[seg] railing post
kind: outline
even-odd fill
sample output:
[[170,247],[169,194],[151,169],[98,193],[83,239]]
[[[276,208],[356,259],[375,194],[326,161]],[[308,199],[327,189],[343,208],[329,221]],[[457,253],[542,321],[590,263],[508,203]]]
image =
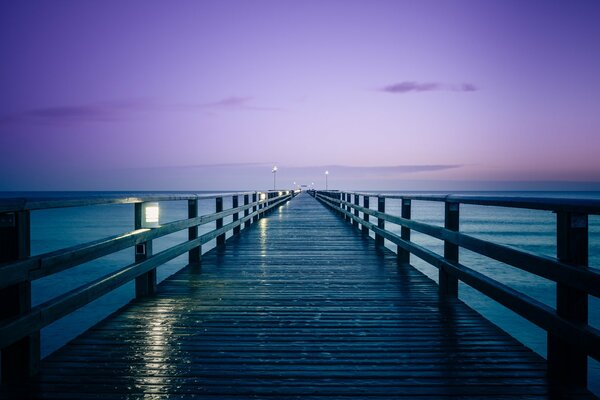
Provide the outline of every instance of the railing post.
[[[350,195],[349,193],[345,193],[345,200],[346,202],[350,202]],[[344,208],[344,210],[348,212],[350,211],[350,207],[349,205],[345,205]],[[343,218],[347,221],[351,221],[351,218],[346,214],[344,214],[345,218]]]
[[[458,279],[450,275],[442,265],[439,269],[439,276],[438,280],[439,288],[439,294],[445,296],[451,296],[456,297],[458,294]],[[459,203],[446,201],[445,204],[445,228],[454,231],[459,231]],[[445,240],[444,245],[444,258],[450,262],[458,262],[459,258],[459,246]]]
[[[354,196],[354,205],[358,206],[359,204],[359,195],[355,193]],[[358,209],[355,208],[354,211],[354,216],[358,218],[359,217],[359,213]],[[359,224],[357,220],[353,220],[353,225],[358,228],[359,228]]]
[[[401,213],[401,217],[407,219],[411,218],[411,199],[402,199]],[[410,252],[398,246],[397,250],[398,260],[399,263],[410,263]],[[411,232],[409,228],[402,226],[401,229],[401,239],[406,241],[410,241]]]
[[[223,211],[223,197],[216,197],[215,202],[215,212],[218,213]],[[221,234],[217,236],[216,240],[216,244],[217,246],[221,246],[225,244],[225,234]],[[216,229],[219,229],[223,227],[223,218],[218,218],[216,221]]]
[[[248,194],[244,194],[244,204],[246,207],[249,203],[249,196]],[[251,223],[250,219],[247,219],[244,224],[244,229],[249,228]],[[244,216],[246,217],[248,216],[250,211],[247,207],[244,211]]]
[[[192,199],[188,201],[188,217],[189,219],[198,217],[198,199]],[[200,262],[201,254],[201,246],[199,246],[189,251],[188,255],[189,263],[191,264]],[[198,236],[198,226],[193,226],[188,229],[188,240],[195,240]]]
[[[40,360],[40,335],[38,331],[2,349],[1,350],[1,361],[2,383],[24,381],[37,372]],[[28,210],[11,213],[0,214],[0,263],[20,260],[30,257],[30,212]],[[13,318],[26,313],[31,310],[31,281],[26,281],[0,290],[0,321]]]
[[[237,208],[239,205],[239,196],[235,194],[232,198],[232,208]],[[236,235],[240,233],[241,227],[239,224],[238,226],[234,227],[233,230],[233,234]],[[237,221],[239,218],[239,212],[237,212],[233,214],[233,221]]]
[[[135,294],[137,298],[148,296],[154,294],[156,291],[157,280],[156,273],[156,268],[153,269],[139,276],[135,280]],[[152,256],[152,240],[151,240],[135,245],[135,262],[137,263],[145,260]],[[143,224],[142,217],[143,219],[143,211],[144,203],[134,203],[134,223],[135,229],[141,229]]]
[[[368,195],[364,195],[363,198],[363,207],[368,209],[369,207],[369,199],[370,199]],[[369,234],[369,230],[367,226],[363,225],[362,228],[362,232],[363,234],[367,235]],[[363,218],[367,223],[369,220],[369,214],[365,213],[363,213]]]
[[[252,202],[255,203],[253,207],[253,213],[256,213],[258,209],[258,205],[256,204],[258,197],[258,193],[256,192],[255,191],[252,195]],[[252,222],[256,223],[258,220],[258,214],[257,214],[251,219],[253,220]]]
[[[559,261],[580,268],[588,268],[588,215],[584,214],[565,212],[557,212],[557,257]],[[548,334],[548,346],[547,350],[549,375],[553,379],[559,380],[567,384],[583,387],[587,387],[587,354],[552,334]],[[559,316],[579,325],[588,323],[588,293],[571,288],[564,284],[557,283],[556,311]]]
[[[382,213],[385,213],[385,197],[382,196],[378,196],[378,211]],[[383,246],[384,244],[384,237],[376,233],[375,236],[375,242],[377,246]],[[378,223],[377,221],[378,228],[383,229],[385,229],[385,220],[381,218],[378,218]]]

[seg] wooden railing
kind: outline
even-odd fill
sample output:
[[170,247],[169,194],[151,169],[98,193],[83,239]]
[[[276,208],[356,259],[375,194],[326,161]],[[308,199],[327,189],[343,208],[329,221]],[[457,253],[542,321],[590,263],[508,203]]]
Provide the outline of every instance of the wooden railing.
[[[588,267],[588,214],[600,214],[600,201],[568,199],[537,198],[418,195],[381,195],[365,193],[331,191],[309,192],[367,234],[370,230],[374,232],[376,244],[383,245],[386,239],[397,246],[398,263],[403,266],[410,263],[410,253],[439,269],[439,292],[441,296],[458,297],[458,280],[465,283],[547,331],[547,358],[549,375],[554,379],[579,386],[587,386],[588,356],[600,361],[600,331],[588,324],[588,295],[600,297],[600,270]],[[556,213],[557,257],[553,258],[484,240],[459,232],[459,213],[461,204],[545,210]],[[459,263],[459,247],[556,282],[556,308],[551,307],[494,279]],[[411,204],[412,200],[442,202],[445,208],[444,227],[419,222],[411,219]],[[444,252],[442,256],[410,240],[412,230],[444,241]],[[400,216],[391,215],[385,211],[386,199],[399,199],[401,203]],[[399,235],[385,228],[387,222],[401,227]],[[371,209],[369,204],[370,198],[377,198],[377,210]],[[377,219],[372,223],[370,217]]]
[[[227,232],[239,233],[242,225],[247,228],[265,213],[280,205],[296,195],[295,191],[272,192],[231,193],[214,195],[153,196],[118,198],[96,198],[53,200],[0,199],[0,341],[2,382],[10,382],[25,379],[37,371],[40,359],[40,329],[65,316],[122,285],[134,280],[136,297],[151,296],[156,290],[156,267],[188,252],[189,264],[201,262],[201,245],[215,239],[217,246],[224,246]],[[34,210],[54,208],[90,206],[100,204],[134,204],[134,230],[126,233],[36,256],[30,256],[30,213]],[[135,262],[107,275],[34,307],[31,302],[31,282],[130,247],[135,248]],[[181,200],[188,201],[188,218],[168,223],[152,228],[145,227],[144,214],[149,203]],[[152,240],[187,229],[188,240],[155,254],[152,253]],[[215,212],[207,215],[198,216],[198,201],[215,199]],[[198,227],[214,221],[215,229],[198,236]],[[223,197],[232,197],[232,208],[223,210]],[[224,226],[223,219],[232,215],[232,221]],[[239,198],[243,197],[243,205],[239,205]]]

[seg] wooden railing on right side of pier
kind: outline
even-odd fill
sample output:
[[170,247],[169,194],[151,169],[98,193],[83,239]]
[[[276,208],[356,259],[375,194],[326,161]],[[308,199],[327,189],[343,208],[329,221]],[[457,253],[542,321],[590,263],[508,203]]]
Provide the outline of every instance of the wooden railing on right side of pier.
[[[588,215],[600,215],[600,201],[570,199],[441,195],[382,195],[369,193],[330,191],[309,191],[314,196],[366,234],[373,230],[377,245],[384,245],[385,239],[396,245],[399,265],[409,265],[411,253],[439,270],[439,295],[458,297],[458,280],[463,282],[547,331],[547,357],[549,376],[558,381],[583,387],[587,386],[588,356],[600,361],[600,331],[588,324],[588,296],[600,297],[600,270],[588,267]],[[556,214],[557,257],[550,257],[481,239],[459,232],[460,204],[545,210]],[[490,277],[459,263],[459,248],[467,249],[480,255],[550,280],[556,283],[556,308],[551,307]],[[444,227],[428,224],[411,219],[411,202],[420,201],[442,202],[445,208]],[[444,256],[440,255],[425,247],[411,241],[411,230],[444,241]],[[386,199],[396,199],[401,201],[401,216],[386,213]],[[401,227],[399,235],[385,228],[387,222]],[[371,197],[377,200],[377,210],[370,208]]]
[[[265,214],[294,197],[298,191],[283,191],[229,193],[210,195],[164,195],[133,197],[100,197],[38,200],[18,199],[5,199],[0,201],[0,341],[2,382],[13,382],[27,379],[38,370],[40,359],[40,330],[52,323],[128,282],[135,280],[135,297],[149,296],[155,293],[157,285],[156,267],[188,252],[189,264],[201,263],[201,245],[216,239],[216,246],[225,245],[226,235],[230,230],[235,235]],[[54,208],[81,207],[106,204],[133,204],[134,230],[113,236],[40,255],[30,256],[30,215],[31,211]],[[135,262],[34,307],[31,300],[31,281],[57,273],[128,248],[134,248]],[[145,226],[144,212],[147,205],[169,201],[188,201],[188,218],[151,227]],[[152,251],[152,240],[183,230],[188,231],[188,240],[155,254]],[[198,216],[198,201],[214,199],[214,213]],[[198,226],[215,222],[215,228],[199,236]],[[223,210],[223,197],[231,197],[232,208]],[[230,216],[232,221],[224,225],[224,218]],[[243,197],[243,205],[239,205],[239,199]]]

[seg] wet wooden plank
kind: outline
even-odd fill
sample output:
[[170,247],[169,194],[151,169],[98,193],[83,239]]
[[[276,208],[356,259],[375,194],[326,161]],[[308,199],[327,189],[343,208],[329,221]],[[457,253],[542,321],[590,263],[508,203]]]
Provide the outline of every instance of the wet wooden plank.
[[2,397],[94,399],[131,398],[226,398],[271,397],[295,399],[404,398],[521,398],[540,399],[564,395],[573,398],[594,398],[589,393],[561,388],[548,382],[545,361],[455,298],[440,300],[435,283],[409,266],[398,267],[396,254],[375,246],[374,242],[304,193],[227,242],[225,246],[203,255],[201,266],[189,266],[161,284],[155,297],[136,300],[43,361],[41,374],[27,386],[2,387]]

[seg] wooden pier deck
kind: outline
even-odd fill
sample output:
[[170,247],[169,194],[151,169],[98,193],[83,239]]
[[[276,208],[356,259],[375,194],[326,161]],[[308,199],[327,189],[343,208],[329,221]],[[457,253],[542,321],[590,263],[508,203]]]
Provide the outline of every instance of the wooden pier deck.
[[398,267],[396,254],[380,247],[304,192],[226,243],[202,256],[202,266],[188,266],[158,286],[157,295],[136,300],[43,361],[40,372],[30,383],[4,385],[1,397],[81,399],[150,398],[405,398],[433,399],[455,397],[484,398],[555,398],[561,395],[593,397],[583,390],[571,392],[548,383],[546,361],[454,298],[439,298],[437,285],[412,267]]

